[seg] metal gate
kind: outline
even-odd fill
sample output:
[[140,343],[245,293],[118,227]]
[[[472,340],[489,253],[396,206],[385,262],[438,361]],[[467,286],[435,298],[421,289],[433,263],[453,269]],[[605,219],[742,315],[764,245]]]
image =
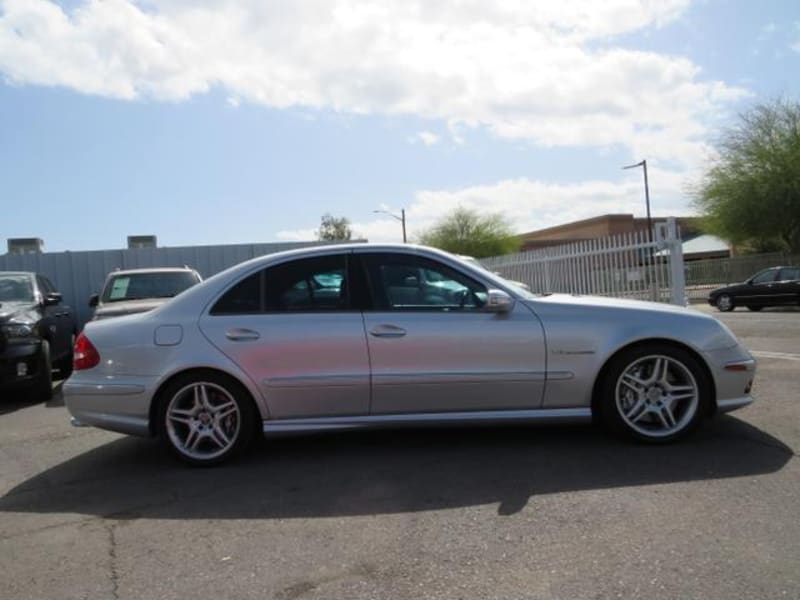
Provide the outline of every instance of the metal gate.
[[675,219],[670,217],[666,222],[655,224],[652,242],[648,238],[647,232],[642,231],[533,250],[514,254],[482,259],[481,264],[508,279],[524,282],[535,293],[565,293],[608,296],[655,301],[682,305],[686,305],[684,263],[681,243]]

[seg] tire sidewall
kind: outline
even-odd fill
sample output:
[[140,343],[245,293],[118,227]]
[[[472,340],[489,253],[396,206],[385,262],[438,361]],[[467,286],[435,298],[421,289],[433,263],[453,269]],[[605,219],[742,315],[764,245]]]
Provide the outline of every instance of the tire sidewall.
[[[602,422],[611,432],[639,441],[656,444],[672,442],[684,437],[693,431],[705,415],[709,415],[713,384],[709,376],[698,360],[686,350],[667,344],[650,343],[641,345],[622,351],[610,361],[605,371],[600,389],[601,396],[598,405]],[[682,429],[667,436],[654,437],[645,435],[629,426],[619,412],[616,400],[616,392],[617,382],[622,373],[634,362],[644,357],[652,355],[663,355],[680,362],[690,371],[698,387],[698,403],[695,413],[691,419]]]
[[33,388],[37,400],[48,402],[52,397],[52,366],[50,358],[50,350],[49,341],[42,339],[39,358],[39,373]]
[[[246,449],[252,441],[256,420],[256,412],[254,403],[247,389],[233,378],[216,372],[208,371],[198,371],[179,376],[170,381],[166,387],[161,390],[157,399],[156,424],[156,433],[159,440],[176,457],[189,465],[201,467],[213,466],[229,460]],[[213,458],[205,459],[199,459],[188,456],[179,450],[174,444],[168,433],[166,423],[166,413],[170,402],[177,393],[187,386],[199,382],[207,382],[221,387],[228,391],[238,406],[241,421],[235,442],[226,452]]]
[[[721,294],[717,299],[715,303],[717,308],[721,312],[729,312],[733,310],[735,306],[733,299],[730,295],[726,294]],[[721,305],[722,298],[728,298],[729,303],[727,308],[723,308]]]

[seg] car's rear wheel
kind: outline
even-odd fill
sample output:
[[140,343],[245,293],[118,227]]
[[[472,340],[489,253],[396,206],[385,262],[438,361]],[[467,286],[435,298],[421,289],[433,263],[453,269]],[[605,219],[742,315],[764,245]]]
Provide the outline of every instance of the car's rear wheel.
[[719,311],[724,312],[728,312],[734,309],[734,305],[733,300],[728,294],[723,294],[718,297],[716,301],[716,305]]
[[158,429],[162,440],[174,454],[187,463],[198,466],[208,466],[221,463],[247,447],[251,440],[254,430],[255,409],[249,394],[243,386],[229,377],[214,372],[198,372],[178,377],[167,386],[160,395],[160,404]]
[[747,308],[751,311],[756,312],[760,311],[765,307],[761,306],[748,305]]
[[606,370],[601,389],[602,394],[600,406],[603,421],[614,431],[642,441],[660,443],[674,440],[687,435],[707,412],[711,398],[711,383],[708,376],[696,358],[683,349],[669,345],[653,343],[635,347],[614,358]]

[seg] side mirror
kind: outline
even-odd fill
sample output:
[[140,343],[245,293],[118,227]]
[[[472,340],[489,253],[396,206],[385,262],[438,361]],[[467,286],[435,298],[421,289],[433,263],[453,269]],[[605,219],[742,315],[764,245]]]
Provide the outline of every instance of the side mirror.
[[51,292],[45,296],[43,302],[44,306],[51,306],[59,304],[62,300],[62,294],[57,292]]
[[504,291],[496,289],[489,289],[487,296],[487,301],[485,307],[487,311],[495,313],[506,313],[511,311],[515,303],[515,301],[509,294]]
[[88,305],[92,308],[96,307],[99,303],[99,294],[95,293],[89,297]]

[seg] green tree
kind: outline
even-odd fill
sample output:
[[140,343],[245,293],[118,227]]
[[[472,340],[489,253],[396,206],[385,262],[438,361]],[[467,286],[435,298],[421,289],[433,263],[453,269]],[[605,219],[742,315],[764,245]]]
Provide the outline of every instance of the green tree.
[[350,240],[352,237],[352,233],[349,220],[344,217],[337,218],[327,213],[322,216],[320,228],[317,232],[317,239],[327,241]]
[[482,215],[470,209],[459,207],[439,221],[430,229],[421,234],[420,239],[422,244],[439,248],[453,253],[468,255],[478,258],[507,254],[519,250],[520,242],[514,235],[508,222],[499,214]]
[[800,103],[780,100],[756,106],[741,116],[738,124],[724,132],[717,147],[719,157],[706,174],[695,192],[695,205],[705,216],[705,223],[708,230],[742,247],[755,249],[778,247],[793,252],[800,252]]

